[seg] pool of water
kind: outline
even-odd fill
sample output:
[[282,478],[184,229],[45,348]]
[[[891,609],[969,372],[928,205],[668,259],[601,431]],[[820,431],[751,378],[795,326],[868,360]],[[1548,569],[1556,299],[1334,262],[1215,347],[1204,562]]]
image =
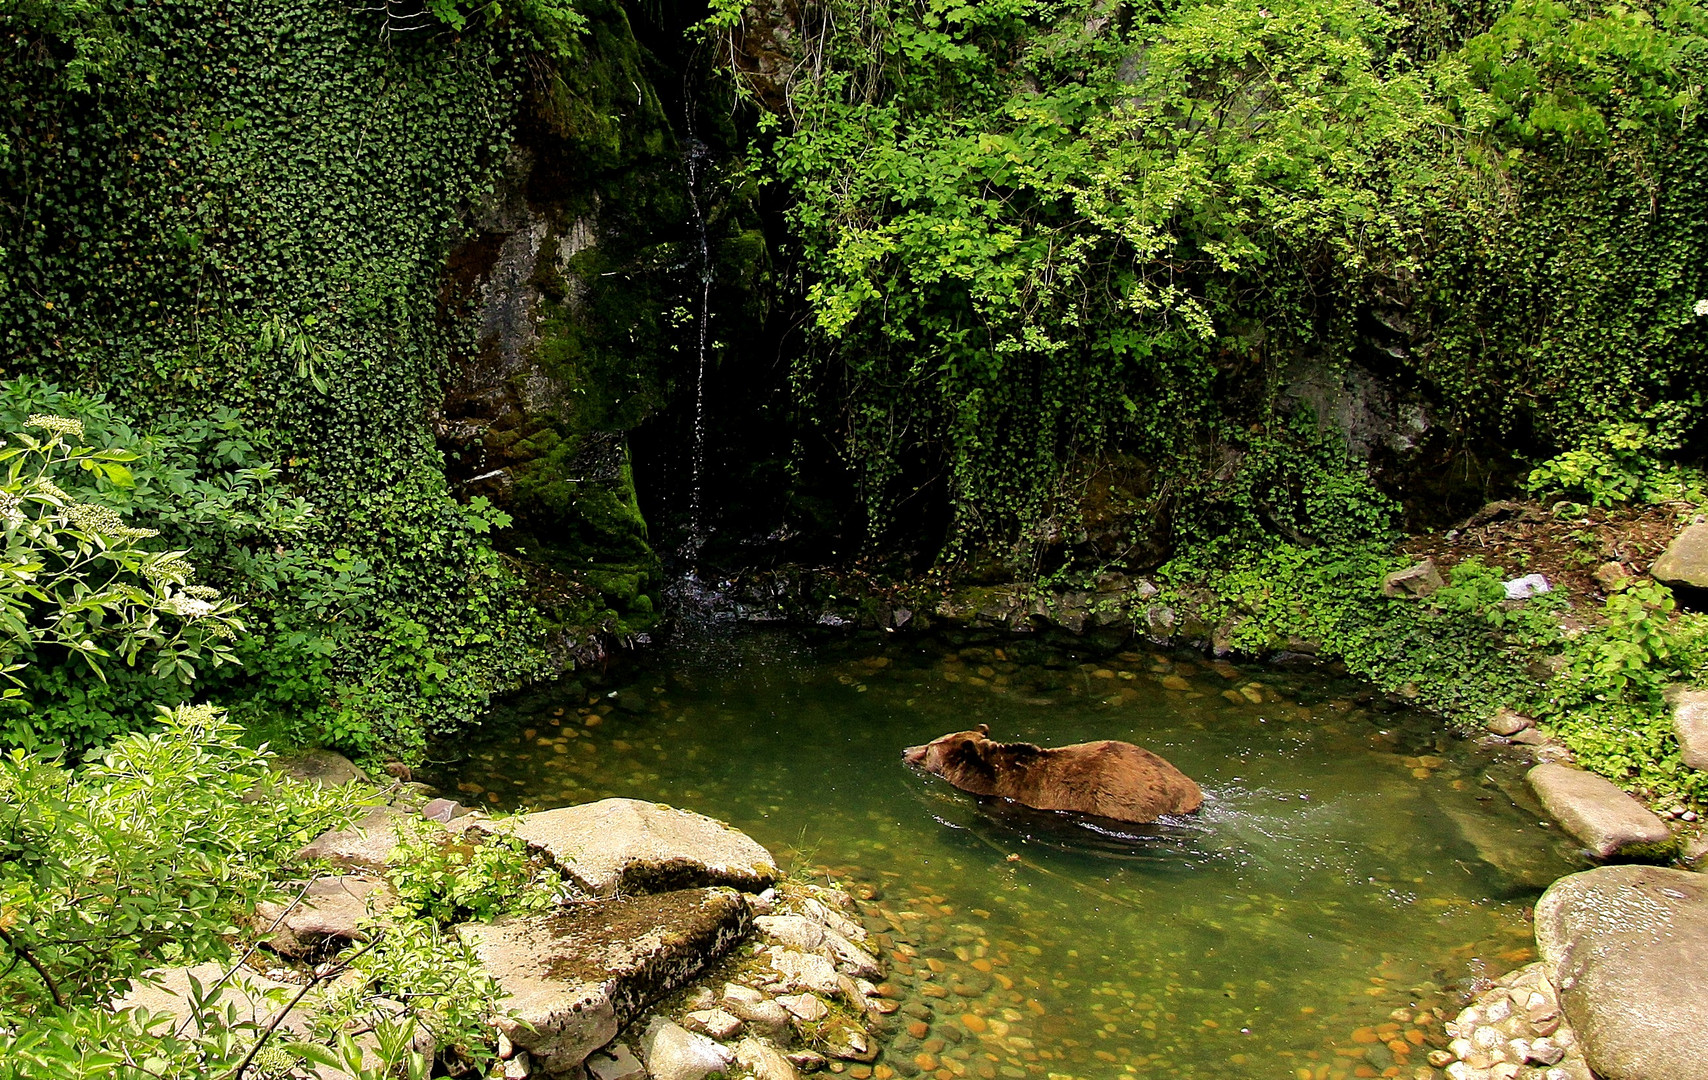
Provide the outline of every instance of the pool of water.
[[[1134,649],[1113,653],[1009,639],[814,639],[787,632],[703,634],[657,651],[594,692],[543,694],[508,708],[433,778],[475,806],[540,809],[621,795],[709,813],[751,834],[796,874],[835,876],[852,886],[897,975],[916,994],[876,1075],[1005,1078],[1440,1076],[1426,1062],[1461,989],[1532,959],[1528,907],[1551,878],[1578,868],[1568,846],[1522,793],[1520,763],[1495,760],[1421,715],[1382,710],[1353,684]],[[1166,757],[1205,788],[1202,812],[1155,835],[1125,838],[990,807],[902,764],[901,748],[983,722],[996,738],[1056,745],[1108,737],[1136,742]]]

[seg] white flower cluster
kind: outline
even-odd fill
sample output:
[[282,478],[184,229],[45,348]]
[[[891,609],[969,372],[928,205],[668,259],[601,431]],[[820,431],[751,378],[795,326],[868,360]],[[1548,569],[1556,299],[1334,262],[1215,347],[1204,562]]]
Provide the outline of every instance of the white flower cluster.
[[179,593],[170,596],[160,605],[161,609],[171,614],[190,619],[200,618],[213,613],[214,605],[207,601]]
[[21,509],[22,500],[18,495],[8,492],[0,492],[0,521],[9,526],[21,525],[27,520]]
[[1695,302],[1693,310],[1695,315],[1699,317],[1708,315],[1708,299],[1699,299]]
[[27,419],[26,426],[59,435],[74,435],[80,437],[85,433],[82,421],[76,419],[44,414],[32,414]]
[[66,508],[66,515],[75,527],[85,532],[94,533],[119,541],[132,541],[158,536],[157,530],[135,528],[125,525],[117,513],[108,507],[91,504],[75,503]]

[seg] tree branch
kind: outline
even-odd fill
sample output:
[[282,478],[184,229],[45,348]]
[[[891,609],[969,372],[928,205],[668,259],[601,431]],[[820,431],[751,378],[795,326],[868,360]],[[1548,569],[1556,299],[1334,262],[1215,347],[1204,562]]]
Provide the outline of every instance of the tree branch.
[[30,951],[17,943],[8,930],[0,927],[0,942],[3,942],[34,969],[43,980],[56,1006],[61,1009],[66,1008],[66,1002],[57,982],[44,966],[38,961]]

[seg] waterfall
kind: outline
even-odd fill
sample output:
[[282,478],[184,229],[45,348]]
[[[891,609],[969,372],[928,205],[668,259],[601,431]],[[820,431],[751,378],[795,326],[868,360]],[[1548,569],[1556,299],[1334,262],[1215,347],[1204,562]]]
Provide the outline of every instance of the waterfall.
[[679,554],[691,564],[695,562],[704,543],[702,495],[706,437],[705,418],[705,385],[708,361],[708,344],[709,302],[712,273],[706,224],[699,197],[700,169],[708,153],[707,146],[698,139],[695,131],[692,95],[685,94],[684,110],[688,135],[685,158],[688,195],[697,236],[700,265],[700,300],[697,318],[697,369],[688,536]]

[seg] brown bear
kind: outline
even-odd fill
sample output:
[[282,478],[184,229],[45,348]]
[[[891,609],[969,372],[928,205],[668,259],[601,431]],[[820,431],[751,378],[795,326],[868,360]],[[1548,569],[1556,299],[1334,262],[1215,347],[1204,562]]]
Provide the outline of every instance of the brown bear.
[[1028,743],[1003,743],[988,739],[989,726],[981,724],[978,729],[950,734],[904,751],[904,761],[947,779],[953,786],[978,795],[998,796],[1038,810],[1068,811],[1132,823],[1150,823],[1162,815],[1195,812],[1204,800],[1199,785],[1161,757],[1132,743],[1103,740],[1047,749]]

